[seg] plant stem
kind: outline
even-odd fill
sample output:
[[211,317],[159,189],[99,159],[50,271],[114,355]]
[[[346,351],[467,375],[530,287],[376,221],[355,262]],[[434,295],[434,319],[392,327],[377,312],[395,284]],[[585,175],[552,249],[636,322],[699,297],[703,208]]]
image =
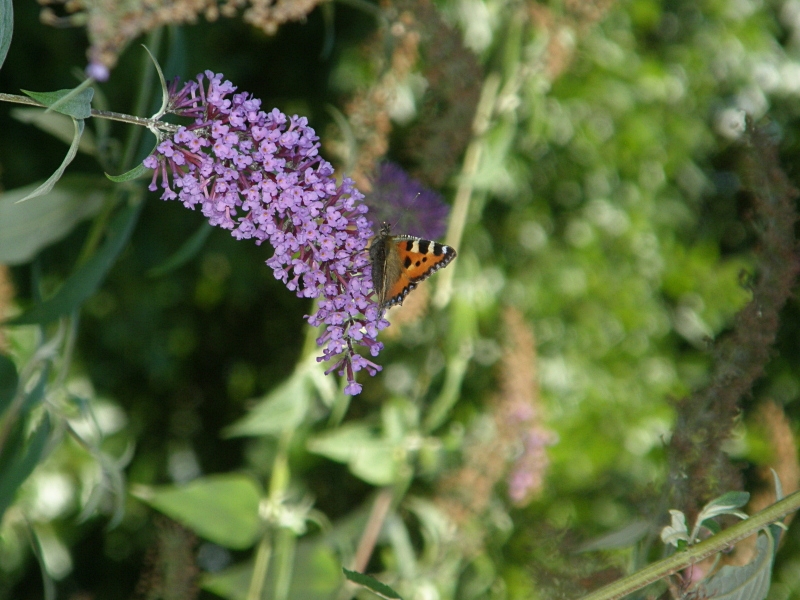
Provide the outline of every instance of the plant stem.
[[613,600],[621,598],[669,575],[673,574],[746,538],[800,508],[800,490],[747,519],[698,544],[658,562],[654,563],[630,576],[599,589],[582,598],[582,600]]
[[[466,150],[462,170],[458,180],[458,186],[445,240],[447,244],[457,248],[460,244],[466,224],[470,203],[474,189],[474,180],[485,145],[484,135],[489,128],[491,116],[494,110],[501,79],[498,74],[494,73],[486,77],[472,125],[473,138]],[[434,306],[440,308],[445,306],[449,300],[452,293],[452,284],[454,269],[444,271],[440,274],[433,302]]]
[[[122,122],[148,127],[153,127],[160,130],[168,132],[176,132],[180,126],[161,121],[124,114],[111,111],[104,111],[92,109],[91,114],[93,117]],[[19,95],[0,93],[0,102],[9,102],[47,109],[48,107],[28,97]]]

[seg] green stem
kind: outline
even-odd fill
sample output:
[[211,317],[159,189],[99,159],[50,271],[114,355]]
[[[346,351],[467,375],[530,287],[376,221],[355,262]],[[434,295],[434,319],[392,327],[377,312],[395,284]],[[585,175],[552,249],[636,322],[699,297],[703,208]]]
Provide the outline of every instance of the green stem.
[[582,600],[613,600],[621,598],[667,576],[675,573],[731,546],[784,517],[800,508],[800,490],[747,519],[698,544],[658,562],[654,563],[630,576],[606,586],[582,598]]
[[460,397],[461,384],[463,380],[468,366],[473,354],[472,344],[465,341],[462,345],[461,349],[448,359],[444,384],[440,393],[432,403],[422,425],[422,430],[426,433],[430,433],[443,424],[453,407]]
[[[180,126],[146,118],[110,111],[105,111],[92,109],[91,114],[93,117],[116,121],[148,127],[153,127],[168,132],[176,132]],[[4,93],[0,93],[0,102],[7,102],[47,109],[47,106],[28,97]]]
[[289,597],[296,547],[296,536],[295,532],[288,528],[281,528],[277,534],[276,553],[275,584],[274,600],[287,600]]
[[[469,212],[469,208],[474,189],[474,180],[485,145],[484,136],[489,127],[491,116],[493,112],[501,80],[499,74],[493,73],[486,78],[473,122],[473,138],[466,151],[458,186],[445,240],[447,244],[456,248],[460,245]],[[434,306],[441,308],[445,306],[449,300],[452,293],[452,285],[454,269],[445,269],[439,276],[436,292],[433,302]]]
[[262,537],[258,547],[250,585],[247,596],[247,600],[262,600],[264,585],[266,578],[272,553],[272,530],[268,530]]

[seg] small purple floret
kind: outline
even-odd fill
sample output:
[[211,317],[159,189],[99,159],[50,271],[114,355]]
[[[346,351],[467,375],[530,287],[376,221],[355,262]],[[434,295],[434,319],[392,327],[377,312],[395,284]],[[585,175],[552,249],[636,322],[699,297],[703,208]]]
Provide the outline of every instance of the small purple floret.
[[373,233],[362,195],[347,177],[337,186],[331,165],[319,156],[319,140],[305,117],[288,117],[276,108],[267,113],[260,109],[261,101],[245,93],[234,94],[236,88],[219,74],[207,71],[178,89],[177,79],[170,84],[168,112],[195,120],[158,144],[154,154],[146,158],[143,165],[155,171],[149,189],[163,188],[161,199],[179,199],[188,209],[198,207],[211,224],[229,230],[236,239],[254,239],[257,245],[268,241],[275,252],[266,262],[279,280],[300,297],[317,299],[317,312],[306,317],[310,325],[325,327],[317,342],[323,349],[318,361],[335,361],[325,373],[336,372],[347,379],[345,393],[355,395],[362,390],[355,373],[366,369],[372,376],[382,367],[359,355],[354,347],[363,345],[374,358],[383,348],[376,335],[388,325],[372,296],[371,272],[367,247]]

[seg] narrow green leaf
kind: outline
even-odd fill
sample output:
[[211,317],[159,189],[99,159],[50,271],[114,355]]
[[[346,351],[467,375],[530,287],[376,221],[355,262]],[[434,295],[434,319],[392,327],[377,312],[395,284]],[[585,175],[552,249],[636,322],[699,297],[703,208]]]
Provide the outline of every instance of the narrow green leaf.
[[343,568],[342,570],[346,578],[351,581],[365,587],[381,597],[392,600],[402,600],[401,596],[389,586],[370,576]]
[[98,289],[108,271],[126,244],[137,220],[141,204],[126,206],[115,215],[109,227],[107,239],[98,252],[78,268],[52,297],[6,323],[12,325],[35,324],[46,323],[73,312]]
[[107,173],[105,175],[110,180],[117,183],[121,183],[136,179],[147,173],[150,169],[141,164],[124,173],[119,175],[111,175]]
[[18,204],[18,200],[30,194],[36,186],[34,185],[7,191],[0,195],[0,263],[16,265],[31,261],[40,250],[65,237],[81,221],[96,214],[102,206],[106,191],[110,184],[102,178],[89,176],[67,175],[59,181],[51,191],[34,202]]
[[25,94],[55,111],[66,115],[78,120],[83,120],[91,117],[91,101],[93,97],[94,91],[92,87],[86,87],[86,84],[82,84],[77,88],[60,90],[52,92],[36,92],[25,90],[20,90]]
[[150,57],[154,65],[159,78],[162,90],[162,104],[159,110],[154,117],[157,119],[165,114],[168,106],[169,94],[167,84],[160,65],[152,53],[147,46],[143,45],[144,48]]
[[72,161],[76,155],[80,144],[80,139],[85,127],[84,120],[73,119],[74,131],[74,136],[67,154],[58,169],[43,183],[36,189],[21,199],[16,202],[19,203],[44,195],[50,192],[58,181],[62,176],[67,167]]
[[260,531],[259,506],[261,491],[252,479],[244,475],[233,474],[207,477],[195,480],[183,486],[167,486],[152,488],[142,486],[131,492],[137,497],[159,511],[178,521],[204,538],[225,547],[236,549],[247,549],[254,544]]
[[[37,108],[15,108],[10,111],[10,115],[19,122],[32,125],[69,145],[73,137],[73,126],[71,118],[58,112],[50,112]],[[79,151],[92,156],[96,155],[97,148],[92,131],[84,131],[79,142]]]
[[227,437],[274,435],[290,429],[294,429],[303,421],[311,398],[310,393],[310,385],[305,375],[300,371],[296,371],[291,377],[266,396],[244,417],[224,430],[222,436]]
[[25,415],[39,404],[44,398],[51,368],[51,363],[45,363],[45,365],[42,369],[36,384],[28,393],[22,405],[21,414]]
[[11,359],[4,355],[0,354],[0,418],[6,410],[7,410],[13,399],[17,389],[19,380],[15,364]]
[[0,69],[4,63],[6,57],[12,40],[14,19],[12,0],[0,0]]
[[49,415],[45,413],[43,418],[26,445],[8,449],[16,453],[10,461],[7,467],[0,474],[0,519],[12,502],[17,491],[38,464],[41,458],[51,430]]
[[158,277],[168,273],[178,268],[194,258],[204,245],[208,237],[214,228],[205,222],[181,245],[179,249],[166,260],[159,265],[149,270],[146,274],[151,277]]
[[758,535],[756,550],[756,556],[749,564],[739,567],[726,565],[704,582],[700,584],[704,597],[713,598],[717,600],[763,600],[769,592],[774,554],[772,550],[773,546],[770,536],[762,533]]

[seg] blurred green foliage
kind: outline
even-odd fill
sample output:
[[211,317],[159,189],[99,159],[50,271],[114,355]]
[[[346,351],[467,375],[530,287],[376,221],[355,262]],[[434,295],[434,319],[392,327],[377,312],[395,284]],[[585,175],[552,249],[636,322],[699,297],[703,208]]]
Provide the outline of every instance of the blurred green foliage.
[[[51,195],[14,203],[56,170],[68,148],[53,122],[0,108],[0,263],[8,263],[16,295],[4,315],[0,379],[0,598],[177,598],[200,597],[297,599],[371,597],[345,581],[341,567],[376,574],[405,598],[513,599],[576,597],[662,556],[658,534],[672,508],[690,511],[729,490],[715,471],[704,483],[714,494],[671,505],[685,472],[670,461],[677,427],[707,462],[722,465],[756,496],[766,464],[777,468],[787,492],[796,488],[798,398],[797,302],[786,293],[763,311],[779,325],[771,362],[751,365],[762,376],[733,400],[741,419],[708,409],[709,430],[690,429],[677,400],[713,386],[727,334],[762,330],[737,320],[769,267],[792,289],[797,256],[763,256],[771,230],[740,161],[749,148],[766,172],[797,173],[800,16],[796,3],[654,1],[557,3],[450,0],[430,4],[405,0],[393,4],[326,3],[269,36],[239,18],[168,26],[146,38],[170,77],[212,69],[272,107],[306,115],[323,140],[322,152],[344,171],[384,157],[378,146],[455,205],[446,242],[457,246],[458,259],[394,312],[378,362],[384,369],[352,400],[316,360],[315,332],[303,324],[312,306],[284,288],[264,264],[271,251],[207,229],[200,215],[159,200],[141,184],[111,184],[100,175],[134,168],[154,145],[151,136],[129,125],[87,122],[88,139]],[[0,72],[0,93],[77,86],[73,71],[84,66],[85,31],[40,24],[34,3],[17,4],[12,45]],[[97,91],[95,106],[143,115],[161,96],[140,47],[131,43]],[[770,599],[800,597],[796,527],[777,554]],[[781,153],[778,164],[744,133],[744,114],[759,123]],[[760,421],[759,404],[777,402],[783,417]],[[727,440],[716,454],[706,442],[712,429]],[[514,481],[529,490],[515,498]]]

